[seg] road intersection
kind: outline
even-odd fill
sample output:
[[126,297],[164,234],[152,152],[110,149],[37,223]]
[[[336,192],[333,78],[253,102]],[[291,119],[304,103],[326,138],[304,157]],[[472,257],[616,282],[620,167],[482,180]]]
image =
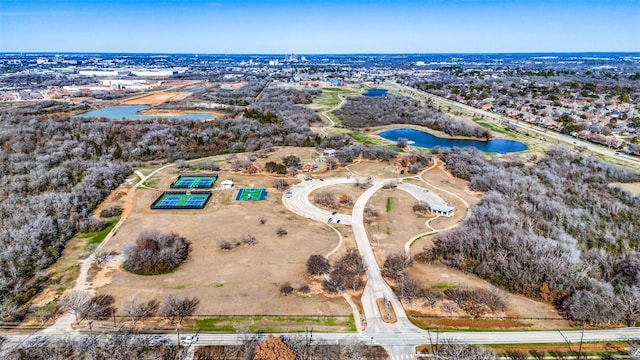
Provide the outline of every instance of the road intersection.
[[[342,339],[354,339],[383,346],[394,360],[414,358],[416,345],[432,343],[436,341],[456,343],[464,342],[474,344],[552,343],[591,341],[610,341],[640,338],[640,328],[627,328],[604,330],[578,331],[524,331],[502,332],[450,332],[437,334],[418,328],[410,322],[399,299],[384,280],[369,241],[364,225],[364,210],[371,196],[391,181],[395,183],[401,179],[371,179],[369,188],[356,200],[351,216],[341,215],[344,225],[351,224],[358,248],[366,268],[367,282],[361,298],[364,315],[367,325],[365,330],[357,335],[339,334],[314,334],[317,340],[331,341],[337,336]],[[293,187],[282,200],[286,207],[297,214],[316,221],[328,221],[328,212],[317,207],[309,201],[309,195],[314,191],[321,188],[344,183],[356,183],[354,177],[304,181]],[[441,198],[432,192],[425,192],[423,188],[414,185],[399,183],[396,188],[407,192],[417,199],[444,203]],[[391,304],[398,320],[394,323],[388,323],[384,321],[377,305],[377,299],[387,299]]]

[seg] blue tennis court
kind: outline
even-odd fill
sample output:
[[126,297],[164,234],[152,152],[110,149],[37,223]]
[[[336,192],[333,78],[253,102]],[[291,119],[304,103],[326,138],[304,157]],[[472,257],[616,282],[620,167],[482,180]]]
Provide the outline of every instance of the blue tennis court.
[[172,188],[180,188],[184,189],[199,188],[212,188],[218,178],[218,174],[184,174],[180,175],[176,181],[169,186]]
[[211,192],[195,192],[189,194],[185,192],[165,192],[157,198],[151,206],[151,209],[203,209],[206,205],[211,195]]

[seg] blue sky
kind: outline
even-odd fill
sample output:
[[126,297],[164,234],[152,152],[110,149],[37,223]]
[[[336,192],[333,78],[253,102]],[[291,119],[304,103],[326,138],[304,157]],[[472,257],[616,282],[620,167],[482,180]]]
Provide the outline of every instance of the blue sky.
[[153,1],[109,0],[0,0],[0,52],[131,52],[172,53],[255,53],[278,54],[295,52],[301,54],[328,53],[480,53],[513,52],[582,52],[611,51],[640,52],[640,0],[397,0],[298,0],[157,0]]

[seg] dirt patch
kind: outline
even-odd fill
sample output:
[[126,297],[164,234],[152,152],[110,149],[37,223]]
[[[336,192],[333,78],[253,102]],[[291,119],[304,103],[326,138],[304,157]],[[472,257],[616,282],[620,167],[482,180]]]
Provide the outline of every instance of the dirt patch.
[[379,215],[372,223],[365,226],[378,263],[382,267],[386,258],[392,254],[404,252],[404,245],[408,240],[417,235],[429,231],[424,222],[428,219],[418,215],[413,212],[412,208],[416,200],[413,196],[401,190],[395,189],[381,189],[372,196],[368,204],[369,206],[377,211]]
[[401,176],[405,176],[400,174],[401,170],[403,169],[399,162],[395,160],[381,162],[365,160],[361,160],[360,162],[348,165],[349,171],[350,169],[355,176],[365,177],[384,178],[395,178]]
[[237,90],[247,85],[249,83],[247,82],[237,82],[235,83],[224,83],[220,84],[220,89],[229,90]]
[[129,99],[122,102],[122,104],[127,105],[147,105],[156,106],[170,100],[179,100],[181,99],[192,94],[188,92],[168,92],[160,91],[152,93]]
[[[567,328],[571,325],[560,316],[555,308],[550,304],[532,300],[522,296],[511,294],[474,275],[470,274],[438,264],[425,264],[414,262],[407,271],[407,275],[419,280],[419,286],[442,289],[450,287],[469,288],[482,288],[501,294],[506,301],[507,307],[503,313],[488,314],[483,318],[473,319],[461,312],[452,312],[447,307],[439,306],[431,307],[422,300],[417,300],[409,303],[402,301],[405,307],[411,314],[425,316],[418,321],[425,326],[445,326],[455,328],[495,328],[550,329]],[[500,319],[491,319],[496,317]]]
[[[266,187],[269,193],[264,201],[235,201],[236,190],[228,191],[214,190],[212,198],[204,210],[149,210],[149,206],[161,192],[142,189],[136,191],[131,213],[118,232],[106,246],[105,250],[121,252],[124,247],[134,242],[142,231],[152,229],[165,232],[173,231],[192,241],[193,250],[188,260],[173,273],[157,276],[141,276],[128,273],[119,267],[109,271],[99,271],[93,282],[98,294],[109,294],[114,296],[118,305],[133,294],[142,300],[160,299],[168,293],[196,296],[202,299],[197,314],[239,315],[256,314],[291,315],[350,315],[351,309],[341,297],[327,298],[323,296],[280,295],[279,287],[287,281],[296,289],[309,283],[306,274],[306,261],[311,254],[326,254],[338,244],[337,234],[324,224],[311,222],[287,211],[281,203],[281,193],[277,193],[271,186],[272,181],[269,177],[226,172],[219,171],[220,176],[218,182],[231,178],[238,187]],[[254,235],[259,242],[252,246],[241,246],[229,251],[221,251],[219,244],[223,240],[235,241],[247,234]],[[156,176],[158,189],[166,189],[178,176],[177,170],[170,168]],[[275,234],[279,227],[286,229],[288,234],[281,237]],[[259,224],[262,216],[267,220],[263,225]]]
[[619,187],[629,192],[635,196],[637,197],[640,196],[640,183],[611,183],[610,186],[615,187]]
[[391,303],[387,301],[385,305],[385,299],[380,298],[376,300],[376,301],[378,308],[379,314],[383,314],[382,319],[385,323],[393,323],[397,322],[397,318],[395,312]]
[[[313,203],[314,196],[320,193],[328,192],[333,195],[338,203],[341,197],[345,195],[351,199],[354,204],[360,195],[365,191],[367,187],[356,186],[356,184],[339,184],[335,185],[321,188],[314,191],[310,193],[309,198]],[[335,211],[342,214],[352,214],[353,205],[341,204],[339,208]],[[322,208],[322,206],[314,202],[315,205]],[[325,209],[329,211],[334,211],[331,209]]]

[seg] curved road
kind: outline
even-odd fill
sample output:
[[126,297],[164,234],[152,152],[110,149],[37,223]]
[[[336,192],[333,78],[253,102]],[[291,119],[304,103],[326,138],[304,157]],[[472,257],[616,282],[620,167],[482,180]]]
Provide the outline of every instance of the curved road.
[[[363,334],[366,340],[383,345],[394,358],[411,358],[415,352],[415,345],[422,343],[424,340],[409,344],[403,341],[399,343],[388,340],[404,338],[410,333],[421,337],[428,336],[428,332],[418,329],[409,321],[400,301],[382,277],[377,261],[370,244],[364,225],[364,210],[371,196],[385,185],[389,180],[373,180],[371,186],[355,202],[351,216],[340,214],[332,215],[327,211],[318,208],[309,201],[309,195],[314,191],[321,188],[334,185],[348,183],[356,183],[356,179],[352,177],[305,181],[295,186],[281,199],[285,206],[290,210],[306,218],[326,222],[331,215],[335,219],[340,219],[342,224],[351,225],[358,248],[366,269],[367,281],[361,300],[367,323],[367,327]],[[398,189],[404,190],[419,200],[441,203],[445,202],[435,194],[427,191],[423,188],[412,184],[398,184]],[[392,324],[384,322],[378,308],[377,299],[388,299],[397,317],[397,322]]]
[[[367,282],[361,300],[367,324],[366,330],[356,335],[344,334],[314,334],[315,339],[328,342],[349,339],[358,339],[365,342],[383,346],[394,360],[414,358],[416,346],[436,341],[436,336],[440,341],[459,342],[478,344],[550,343],[590,341],[607,341],[640,338],[640,328],[626,328],[606,330],[576,331],[529,331],[495,332],[449,332],[436,335],[418,328],[409,321],[400,301],[383,279],[364,226],[364,210],[371,196],[389,181],[399,179],[388,179],[386,180],[372,180],[372,186],[359,197],[354,206],[351,216],[340,214],[341,223],[351,224],[358,248],[366,268]],[[281,199],[289,210],[310,219],[326,222],[329,213],[314,206],[309,200],[309,195],[312,191],[328,186],[346,183],[356,183],[354,178],[335,178],[322,181],[318,180],[303,182],[295,186]],[[399,184],[398,189],[408,192],[417,199],[444,203],[434,192],[425,192],[424,188],[410,184]],[[384,322],[377,306],[377,299],[386,299],[391,303],[398,321],[392,324]]]

